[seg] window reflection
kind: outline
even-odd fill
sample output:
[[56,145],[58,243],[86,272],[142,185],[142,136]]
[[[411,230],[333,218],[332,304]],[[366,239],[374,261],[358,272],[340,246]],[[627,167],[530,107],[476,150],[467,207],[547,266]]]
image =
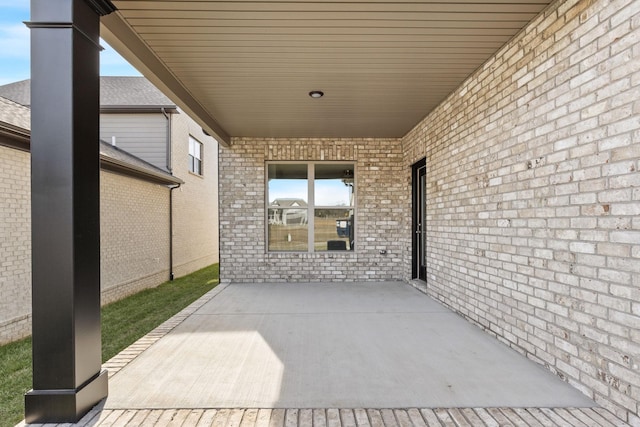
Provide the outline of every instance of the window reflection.
[[353,164],[317,164],[315,168],[314,193],[315,206],[353,206],[353,181]]
[[308,166],[304,164],[270,164],[268,168],[268,237],[268,250],[273,251],[308,251],[308,187],[307,172]]
[[[271,223],[271,220],[269,224],[268,234],[269,238],[268,247],[270,251],[308,251],[308,226],[306,222],[295,222],[283,223],[283,221]],[[277,215],[270,208],[269,215]],[[291,215],[288,219],[285,213],[285,221],[291,221]],[[298,221],[300,218],[295,218]]]
[[267,165],[267,187],[268,251],[337,251],[354,250],[354,206],[355,202],[354,187],[354,163],[314,163],[276,163]]
[[314,216],[314,251],[341,250],[353,250],[353,239],[354,231],[353,210],[349,209],[316,209]]

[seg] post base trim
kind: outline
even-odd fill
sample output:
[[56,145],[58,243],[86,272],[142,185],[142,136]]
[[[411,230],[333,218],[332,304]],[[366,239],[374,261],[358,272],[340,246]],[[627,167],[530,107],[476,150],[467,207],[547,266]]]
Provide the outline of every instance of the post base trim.
[[42,390],[31,390],[25,394],[25,420],[27,424],[38,423],[76,423],[97,404],[108,395],[108,372],[104,369],[98,375],[78,389]]

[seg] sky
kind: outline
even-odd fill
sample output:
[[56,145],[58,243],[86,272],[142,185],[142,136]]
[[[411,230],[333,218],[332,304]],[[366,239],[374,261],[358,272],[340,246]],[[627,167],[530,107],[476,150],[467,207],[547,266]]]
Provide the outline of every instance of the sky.
[[[23,22],[30,20],[30,0],[0,0],[0,85],[6,84],[30,78],[30,31]],[[101,40],[101,45],[106,49],[100,53],[101,75],[108,76],[136,76],[141,74],[115,52],[107,43]]]

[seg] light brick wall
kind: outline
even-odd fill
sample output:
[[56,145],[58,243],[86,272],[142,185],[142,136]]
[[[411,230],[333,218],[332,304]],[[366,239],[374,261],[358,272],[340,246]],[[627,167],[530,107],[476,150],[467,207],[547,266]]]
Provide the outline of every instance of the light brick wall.
[[169,189],[163,186],[109,172],[102,171],[100,188],[101,204],[100,220],[101,232],[101,277],[102,303],[105,304],[167,281],[169,277]]
[[[280,139],[234,138],[230,148],[220,148],[220,219],[221,279],[242,282],[322,281],[399,280],[402,276],[402,245],[398,238],[408,232],[403,226],[403,219],[407,209],[408,193],[402,175],[402,154],[400,141],[395,139]],[[356,161],[356,239],[354,252],[293,253],[267,253],[265,243],[265,162],[285,160],[314,161]],[[380,249],[387,249],[387,255],[379,255]]]
[[[632,0],[567,1],[555,3],[481,68],[430,115],[404,138],[405,171],[416,161],[427,156],[428,237],[429,260],[427,292],[497,336],[502,341],[544,365],[607,408],[637,426],[640,396],[640,131],[640,2]],[[405,275],[410,278],[409,259],[405,259]]]
[[[218,143],[211,137],[204,134],[201,127],[185,114],[172,114],[172,164],[173,174],[183,180],[184,184],[173,191],[174,237],[174,276],[180,277],[215,263],[219,262],[218,211]],[[189,172],[189,134],[203,144],[203,175],[199,176]]]
[[[101,171],[101,275],[102,303],[107,303],[168,280],[168,188],[111,173]],[[31,221],[30,198],[30,153],[4,147],[0,147],[0,255],[0,345],[31,335]]]
[[[105,304],[167,281],[169,276],[169,189],[164,186],[101,170],[101,302]],[[202,133],[202,129],[185,114],[173,114],[172,119],[173,155],[176,174],[186,182],[180,189],[174,191],[174,270],[176,277],[188,274],[218,261],[217,206],[217,142]],[[30,335],[31,331],[31,235],[30,186],[30,153],[0,146],[0,345]],[[189,132],[205,144],[204,156],[205,178],[189,174],[187,161]]]
[[22,338],[30,334],[31,275],[30,166],[30,157],[29,153],[6,147],[0,146],[0,345],[15,340]]

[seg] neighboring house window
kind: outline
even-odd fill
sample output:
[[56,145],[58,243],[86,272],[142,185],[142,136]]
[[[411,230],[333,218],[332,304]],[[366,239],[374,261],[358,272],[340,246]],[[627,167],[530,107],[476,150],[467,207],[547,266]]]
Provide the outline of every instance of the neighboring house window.
[[202,143],[190,136],[189,139],[189,171],[202,176]]
[[267,166],[267,196],[266,201],[268,251],[293,251],[312,252],[342,250],[354,250],[355,186],[354,163],[341,162],[277,163],[269,162]]

